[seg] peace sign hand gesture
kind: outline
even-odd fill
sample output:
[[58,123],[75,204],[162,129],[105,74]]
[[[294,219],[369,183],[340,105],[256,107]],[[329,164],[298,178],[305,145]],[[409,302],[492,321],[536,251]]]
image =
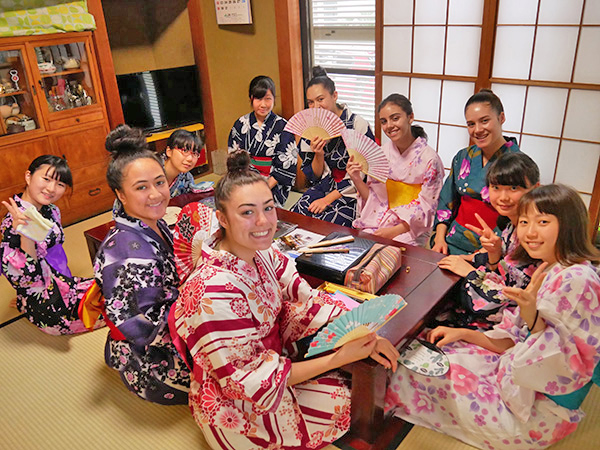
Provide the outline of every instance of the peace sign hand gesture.
[[503,292],[506,297],[516,302],[520,309],[520,317],[527,323],[528,327],[532,333],[536,332],[544,328],[539,326],[540,323],[545,324],[541,318],[536,324],[537,313],[537,294],[546,276],[545,270],[548,266],[548,262],[544,262],[535,271],[528,286],[524,289],[511,287],[504,287]]
[[470,224],[465,225],[468,229],[479,235],[482,246],[488,253],[488,261],[490,262],[495,261],[494,265],[502,258],[502,242],[500,237],[494,233],[494,232],[480,216],[479,214],[475,213],[475,216],[479,223],[481,228],[475,226]]

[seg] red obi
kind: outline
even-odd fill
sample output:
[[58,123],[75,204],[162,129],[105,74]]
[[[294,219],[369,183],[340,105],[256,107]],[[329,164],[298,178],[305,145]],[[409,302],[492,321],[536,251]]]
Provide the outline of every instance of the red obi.
[[475,216],[476,212],[492,230],[495,228],[497,219],[499,215],[497,211],[490,204],[480,200],[475,199],[469,196],[463,196],[458,211],[455,221],[466,228],[466,224],[470,224],[479,228],[481,226]]
[[346,170],[344,170],[335,168],[330,172],[332,172],[332,176],[334,180],[336,183],[341,181],[345,178],[346,174]]
[[250,155],[251,163],[260,173],[262,175],[269,178],[272,162],[272,157],[259,157]]

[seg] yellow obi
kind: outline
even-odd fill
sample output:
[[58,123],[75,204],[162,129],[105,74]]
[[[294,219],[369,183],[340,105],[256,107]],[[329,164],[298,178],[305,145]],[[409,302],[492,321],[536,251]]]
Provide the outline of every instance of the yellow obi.
[[399,181],[388,179],[386,183],[386,187],[388,198],[388,205],[389,209],[408,204],[417,198],[422,188],[422,184],[409,184]]

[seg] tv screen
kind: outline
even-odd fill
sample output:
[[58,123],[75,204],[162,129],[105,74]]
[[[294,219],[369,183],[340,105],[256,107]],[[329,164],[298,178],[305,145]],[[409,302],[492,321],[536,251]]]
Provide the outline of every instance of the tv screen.
[[128,125],[138,127],[148,131],[155,131],[173,128],[203,121],[202,106],[196,65],[118,75],[117,80],[125,121]]

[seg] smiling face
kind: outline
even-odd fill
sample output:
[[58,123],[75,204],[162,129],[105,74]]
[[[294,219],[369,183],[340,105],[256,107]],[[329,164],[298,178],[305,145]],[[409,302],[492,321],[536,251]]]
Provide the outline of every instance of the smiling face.
[[409,142],[409,145],[414,139],[411,132],[411,125],[414,118],[414,114],[407,115],[405,111],[398,105],[390,102],[383,106],[379,112],[379,117],[382,129],[384,132],[397,147],[405,147],[404,143]]
[[236,187],[231,193],[228,200],[223,203],[224,211],[217,210],[217,217],[221,226],[225,229],[225,236],[220,247],[251,264],[257,250],[267,250],[272,243],[277,223],[277,215],[271,190],[265,182],[260,181],[255,183]]
[[153,159],[147,158],[138,158],[123,168],[123,177],[120,189],[116,191],[117,196],[123,205],[126,213],[130,216],[139,219],[152,228],[156,228],[156,222],[164,216],[170,197],[169,189],[164,171],[160,164]]
[[519,201],[521,197],[535,187],[530,184],[528,180],[526,180],[527,188],[520,186],[514,186],[490,184],[489,189],[490,202],[499,214],[509,218],[514,225],[518,218],[518,211]]
[[556,263],[557,259],[556,245],[560,228],[558,218],[551,214],[542,214],[534,205],[530,205],[524,213],[519,216],[517,227],[517,235],[521,245],[532,258],[541,260],[550,264]]
[[59,180],[54,178],[56,176],[55,172],[55,168],[48,164],[42,164],[32,175],[30,171],[26,171],[25,178],[27,186],[22,198],[33,205],[38,209],[45,205],[48,205],[57,201],[62,197],[66,190],[67,185]]
[[326,109],[337,114],[338,112],[337,104],[338,94],[335,90],[332,95],[322,84],[314,84],[307,89],[306,94],[307,101],[309,108],[321,108]]
[[192,151],[188,149],[172,148],[167,147],[166,152],[165,150],[168,159],[165,162],[165,167],[169,166],[178,173],[187,172],[194,168],[199,158],[200,154]]
[[502,134],[502,125],[505,120],[505,116],[503,112],[499,114],[494,111],[489,103],[485,102],[483,103],[473,103],[466,108],[465,115],[469,134],[477,146],[483,150],[487,150],[493,153],[503,145],[504,141]]
[[272,110],[275,102],[275,98],[271,90],[268,90],[264,96],[259,99],[251,96],[251,101],[252,107],[257,119],[262,122],[268,115]]

